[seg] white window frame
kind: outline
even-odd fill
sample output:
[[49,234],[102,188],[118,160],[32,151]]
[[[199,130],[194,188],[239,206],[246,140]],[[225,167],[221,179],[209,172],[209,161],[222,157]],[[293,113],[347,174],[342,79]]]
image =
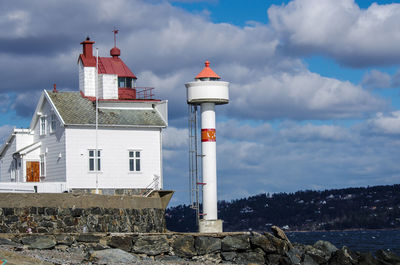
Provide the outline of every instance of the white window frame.
[[[142,172],[142,150],[138,149],[129,149],[128,152],[128,171],[131,173],[138,173]],[[137,170],[137,166],[139,165],[139,170]]]
[[47,125],[47,117],[45,115],[41,115],[43,116],[40,116],[39,121],[39,135],[46,135]]
[[[96,149],[88,149],[88,171],[91,172],[101,172],[102,166],[101,160],[102,154],[102,149],[97,149],[97,157],[96,154]],[[93,161],[93,169],[91,169],[91,161]],[[91,155],[91,152],[93,152],[93,155]],[[95,162],[96,160],[97,158],[97,163]],[[100,168],[99,166],[100,164]]]
[[52,113],[50,117],[50,133],[54,133],[56,131],[57,127],[57,118],[55,113]]
[[39,165],[40,172],[40,176],[38,177],[42,178],[45,178],[46,176],[46,156],[45,154],[41,154],[40,157],[40,167]]

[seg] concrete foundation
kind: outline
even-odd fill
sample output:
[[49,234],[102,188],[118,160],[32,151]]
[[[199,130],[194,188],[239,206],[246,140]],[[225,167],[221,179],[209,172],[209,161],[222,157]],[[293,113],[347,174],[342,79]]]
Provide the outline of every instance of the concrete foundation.
[[0,200],[0,238],[3,233],[71,233],[94,232],[107,232],[124,233],[128,232],[147,233],[156,233],[165,232],[165,209],[173,193],[172,191],[154,191],[147,197],[131,195],[104,195],[85,193],[80,194],[62,193],[1,193]]
[[223,231],[223,220],[217,219],[219,220],[206,220],[202,219],[199,223],[199,232],[202,233],[222,233]]

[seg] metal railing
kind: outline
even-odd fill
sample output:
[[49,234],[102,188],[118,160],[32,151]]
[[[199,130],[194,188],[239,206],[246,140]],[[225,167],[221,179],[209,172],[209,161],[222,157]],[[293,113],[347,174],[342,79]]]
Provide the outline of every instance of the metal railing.
[[136,98],[139,99],[154,99],[154,95],[155,96],[153,92],[154,88],[152,87],[134,87],[135,90],[136,88]]
[[144,192],[141,195],[144,197],[148,197],[154,190],[158,190],[159,188],[159,182],[160,176],[156,175],[154,175],[153,181],[146,187]]

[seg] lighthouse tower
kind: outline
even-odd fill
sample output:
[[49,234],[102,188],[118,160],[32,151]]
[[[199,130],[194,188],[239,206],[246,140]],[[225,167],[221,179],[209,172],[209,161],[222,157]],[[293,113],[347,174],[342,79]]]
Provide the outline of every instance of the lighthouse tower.
[[201,151],[202,163],[203,197],[203,207],[202,218],[199,223],[199,231],[203,233],[211,233],[222,232],[222,220],[218,220],[217,212],[217,178],[216,155],[216,138],[215,105],[229,103],[229,82],[220,81],[220,77],[210,68],[210,62],[206,60],[204,69],[195,77],[195,81],[185,84],[187,91],[187,100],[188,104],[201,106]]

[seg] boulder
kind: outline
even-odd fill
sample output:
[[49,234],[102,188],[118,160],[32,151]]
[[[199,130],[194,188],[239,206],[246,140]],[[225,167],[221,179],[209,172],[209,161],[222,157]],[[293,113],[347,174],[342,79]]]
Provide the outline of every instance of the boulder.
[[290,260],[292,264],[296,264],[299,265],[301,261],[302,257],[302,254],[298,248],[290,248],[286,253],[286,255]]
[[140,253],[153,256],[162,254],[163,253],[169,252],[170,248],[169,244],[165,236],[163,235],[142,235],[144,236],[139,236],[133,247],[133,252]]
[[221,240],[222,239],[209,236],[197,236],[199,237],[195,237],[195,248],[196,250],[199,255],[203,255],[219,251],[221,250]]
[[236,258],[237,254],[236,252],[230,251],[228,252],[221,252],[221,256],[223,260],[228,261],[232,261]]
[[383,261],[393,264],[400,264],[400,257],[398,256],[394,253],[390,251],[380,250],[379,249],[376,253],[376,255],[377,259]]
[[184,257],[188,258],[196,255],[197,254],[194,247],[194,240],[193,236],[184,236],[178,235],[174,240],[172,244],[172,247],[174,254],[180,257]]
[[271,229],[275,237],[276,237],[289,243],[290,248],[291,246],[291,244],[289,240],[283,230],[276,226],[271,226]]
[[96,262],[96,264],[132,264],[132,263],[136,264],[140,264],[140,258],[137,257],[131,254],[120,249],[107,249],[103,250],[93,251],[90,256],[89,260],[93,262]]
[[0,245],[11,245],[13,246],[17,244],[9,239],[5,238],[0,238]]
[[246,250],[250,249],[250,246],[249,235],[241,234],[242,235],[237,235],[227,236],[222,239],[221,245],[222,251],[231,251],[242,250]]
[[253,246],[261,248],[265,253],[277,253],[276,243],[275,245],[274,242],[276,238],[272,237],[273,236],[269,237],[258,233],[252,233],[254,234],[250,237],[250,241]]
[[89,243],[99,243],[101,237],[97,235],[89,234],[79,234],[77,238],[76,237],[76,241],[80,242]]
[[132,248],[133,244],[133,237],[129,236],[113,236],[107,241],[107,245],[114,248],[118,248],[128,252],[130,252]]
[[344,246],[343,248],[334,252],[328,262],[329,265],[351,265],[358,264],[358,257],[346,247]]
[[22,238],[21,240],[24,245],[28,245],[30,249],[53,249],[56,244],[55,238],[53,236],[47,235],[30,235],[32,236],[27,236]]
[[318,264],[324,263],[328,261],[330,257],[330,255],[326,255],[326,253],[312,246],[308,245],[306,245],[304,249],[305,251],[305,255],[307,255],[312,258],[315,262],[320,263]]
[[331,256],[332,254],[333,253],[338,250],[336,246],[335,246],[331,243],[327,241],[319,240],[314,244],[314,248],[318,249],[325,253],[326,256]]
[[57,243],[58,244],[70,246],[74,243],[74,238],[72,236],[64,234],[56,234],[55,237],[55,239]]
[[304,265],[316,265],[321,264],[323,263],[318,263],[310,256],[306,254],[304,257],[303,261],[299,264]]
[[244,252],[239,252],[234,260],[236,263],[241,264],[263,264],[265,263],[264,252],[260,249],[255,249],[254,251]]
[[274,252],[268,252],[271,253],[284,254],[288,251],[291,246],[287,241],[280,239],[276,237],[269,233],[264,233],[264,236],[271,242],[273,247],[275,248]]
[[384,263],[381,263],[374,258],[371,253],[360,253],[359,255],[358,264],[361,265],[380,265]]
[[306,245],[295,243],[294,242],[293,247],[301,253],[302,260],[306,259],[305,258],[305,256],[307,256],[312,259],[318,264],[322,264],[325,263],[329,260],[330,256],[327,255],[322,251],[318,249],[317,249],[310,245]]
[[270,254],[266,256],[266,263],[270,265],[278,265],[280,264],[280,260],[282,256],[278,254]]

